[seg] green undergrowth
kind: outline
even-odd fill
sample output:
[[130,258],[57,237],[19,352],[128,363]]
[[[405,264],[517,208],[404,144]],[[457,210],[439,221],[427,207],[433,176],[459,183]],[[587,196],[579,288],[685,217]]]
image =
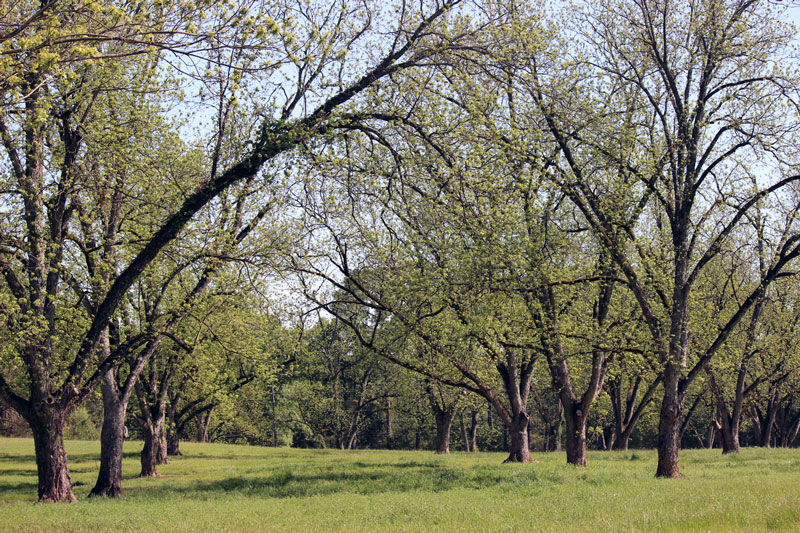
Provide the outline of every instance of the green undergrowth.
[[586,469],[568,466],[562,453],[534,454],[538,464],[501,464],[505,455],[496,453],[436,455],[429,452],[309,450],[182,443],[183,455],[158,468],[163,477],[137,480],[139,442],[126,442],[123,467],[125,496],[120,499],[86,498],[96,478],[99,461],[99,442],[67,441],[71,472],[78,504],[36,505],[37,483],[32,441],[27,439],[0,439],[0,531],[553,531],[800,531],[800,450],[745,449],[737,456],[721,456],[717,450],[688,450],[681,453],[682,480],[654,479],[656,457],[654,451],[590,452]]

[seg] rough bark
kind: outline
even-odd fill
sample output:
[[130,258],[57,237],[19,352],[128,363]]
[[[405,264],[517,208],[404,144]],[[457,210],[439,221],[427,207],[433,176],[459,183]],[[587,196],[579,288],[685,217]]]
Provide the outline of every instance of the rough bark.
[[580,405],[572,405],[564,410],[566,451],[567,459],[568,464],[579,466],[586,466],[587,441],[586,436],[586,416],[580,409]]
[[721,422],[718,428],[721,436],[723,454],[738,453],[740,452],[739,428],[739,419],[733,419],[725,413],[720,413]]
[[180,450],[180,437],[179,433],[175,430],[170,430],[167,435],[167,456],[182,456],[182,452]]
[[67,462],[67,456],[63,439],[63,429],[68,414],[65,409],[44,405],[41,410],[34,413],[28,421],[32,430],[34,441],[38,478],[38,495],[40,503],[72,502],[77,501],[72,490],[72,485]]
[[679,369],[673,365],[667,368],[664,383],[664,396],[660,412],[658,435],[658,462],[656,476],[660,477],[675,478],[682,477],[679,470],[678,458],[680,447],[681,426],[683,417],[684,396],[679,390]]
[[438,454],[450,454],[450,439],[452,423],[456,413],[456,410],[444,410],[434,408],[434,416],[436,424],[436,431],[435,452]]
[[[590,409],[602,389],[607,371],[608,355],[605,350],[596,347],[592,349],[591,372],[586,388],[580,397],[573,384],[559,329],[556,296],[553,287],[546,287],[538,292],[538,301],[540,307],[529,305],[534,321],[541,332],[541,344],[550,374],[552,385],[563,407],[566,430],[567,463],[579,466],[586,466],[587,441],[586,434],[586,420]],[[598,327],[603,328],[610,309],[613,286],[612,282],[603,282],[600,286],[592,317]],[[613,274],[613,270],[608,263],[610,258],[603,254],[598,265],[601,271],[608,274]]]
[[158,477],[157,465],[168,463],[165,429],[165,418],[162,416],[149,420],[142,424],[142,432],[144,441],[144,445],[141,455],[141,470],[140,477]]
[[104,405],[103,423],[101,431],[101,450],[100,467],[97,481],[89,496],[101,496],[118,497],[122,495],[122,464],[123,444],[125,436],[125,415],[127,407],[127,398],[120,395],[116,387],[116,379],[114,371],[109,370],[104,378],[102,389],[103,407]]
[[519,412],[514,417],[511,427],[507,428],[510,439],[509,456],[504,462],[514,462],[529,463],[534,462],[530,454],[528,435],[528,427],[530,419],[527,413]]
[[631,432],[623,432],[619,433],[615,433],[612,440],[611,449],[614,450],[618,450],[627,451],[629,448],[629,441]]

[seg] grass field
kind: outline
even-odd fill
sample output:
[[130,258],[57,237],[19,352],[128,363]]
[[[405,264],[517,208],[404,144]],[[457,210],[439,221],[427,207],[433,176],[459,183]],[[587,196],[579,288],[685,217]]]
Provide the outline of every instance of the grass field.
[[139,442],[126,442],[124,465],[124,498],[117,500],[86,498],[96,478],[99,461],[99,442],[67,441],[72,476],[79,504],[35,505],[37,484],[32,440],[0,438],[0,531],[266,531],[772,531],[800,531],[800,450],[745,449],[739,456],[721,456],[718,450],[683,451],[681,456],[682,480],[654,479],[656,457],[653,451],[590,452],[588,468],[568,467],[562,453],[536,454],[538,465],[503,465],[503,454],[487,453],[435,456],[432,452],[304,450],[182,443],[183,455],[158,468],[164,477],[156,479],[137,479]]

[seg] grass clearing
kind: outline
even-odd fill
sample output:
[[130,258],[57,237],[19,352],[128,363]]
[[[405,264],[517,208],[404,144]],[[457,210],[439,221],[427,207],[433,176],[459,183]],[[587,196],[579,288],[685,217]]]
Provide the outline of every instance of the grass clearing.
[[37,482],[32,439],[0,439],[0,531],[222,531],[664,531],[800,531],[800,450],[745,449],[739,456],[722,457],[717,450],[683,450],[680,461],[685,480],[654,479],[656,460],[655,451],[589,452],[587,469],[568,466],[562,453],[534,454],[538,465],[502,465],[505,454],[493,453],[435,455],[430,452],[309,450],[182,443],[183,455],[160,467],[161,479],[138,479],[140,442],[126,442],[123,466],[125,496],[120,500],[87,498],[99,468],[99,442],[67,441],[67,451],[78,504],[35,505]]

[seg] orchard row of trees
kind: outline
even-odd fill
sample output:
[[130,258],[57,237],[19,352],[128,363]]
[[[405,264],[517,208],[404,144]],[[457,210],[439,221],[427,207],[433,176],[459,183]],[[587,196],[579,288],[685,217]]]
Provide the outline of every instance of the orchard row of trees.
[[[214,412],[226,412],[257,435],[278,441],[278,405],[318,444],[354,447],[370,439],[366,426],[381,412],[386,445],[409,443],[408,430],[397,441],[400,408],[419,421],[426,401],[436,420],[436,449],[445,452],[455,412],[466,412],[464,445],[473,449],[483,412],[502,430],[511,461],[530,462],[531,415],[541,417],[548,448],[565,441],[568,463],[585,465],[589,437],[626,447],[638,422],[654,404],[659,476],[679,477],[678,452],[696,411],[717,425],[725,451],[738,452],[741,422],[752,417],[756,444],[791,444],[797,437],[796,258],[800,253],[797,91],[793,28],[780,22],[783,6],[764,0],[601,0],[579,7],[498,0],[436,0],[413,2],[246,0],[226,2],[107,2],[59,0],[3,5],[0,32],[0,136],[5,156],[0,169],[0,399],[27,422],[35,442],[40,502],[74,501],[62,437],[68,417],[98,391],[102,400],[101,463],[94,495],[120,495],[122,446],[129,411],[143,437],[142,474],[151,476],[191,423],[207,438]],[[425,430],[418,422],[413,445],[420,446]]]

